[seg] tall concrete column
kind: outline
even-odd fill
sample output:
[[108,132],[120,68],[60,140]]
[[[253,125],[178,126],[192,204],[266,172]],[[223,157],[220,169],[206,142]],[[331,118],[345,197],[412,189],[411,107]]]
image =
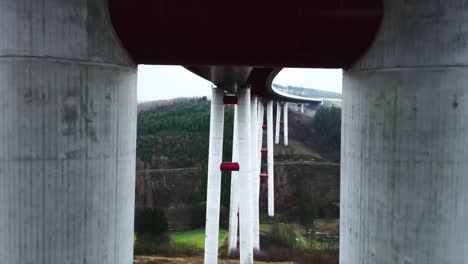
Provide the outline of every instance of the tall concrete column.
[[240,170],[238,174],[239,178],[239,187],[242,193],[239,198],[239,210],[240,244],[240,264],[253,264],[252,223],[252,195],[252,182],[251,141],[251,124],[250,119],[251,115],[250,108],[250,89],[241,89],[238,93],[239,98],[238,105],[238,149]]
[[[264,130],[263,126],[265,123],[265,107],[263,102],[259,100],[258,108],[257,129],[258,150],[257,152],[258,158],[257,171],[257,175],[260,175],[262,166],[262,154],[261,150],[263,146],[263,140]],[[259,190],[258,195],[260,195],[260,177],[258,177],[258,188]]]
[[257,173],[258,161],[258,153],[260,152],[260,148],[258,145],[258,98],[255,96],[251,96],[251,146],[252,150],[251,154],[252,166],[252,174],[251,178],[252,186],[252,233],[253,239],[252,241],[254,250],[259,250],[260,231],[259,220],[259,197],[260,179]]
[[127,56],[114,35],[107,11],[107,0],[66,0],[0,0],[0,235],[0,263],[60,264],[65,263],[120,263],[129,264],[133,261],[136,125],[136,67]]
[[467,237],[468,231],[468,86],[468,45],[468,33],[467,28],[468,8],[464,0],[432,1],[384,0],[384,19],[381,31],[372,47],[364,58],[344,75],[343,102],[341,186],[340,264],[392,264],[396,263],[413,264],[457,264],[468,263]]
[[267,142],[268,154],[267,152],[268,158],[268,214],[270,217],[274,216],[274,163],[273,165],[274,159],[274,154],[273,131],[273,101],[269,101],[267,105]]
[[287,146],[288,146],[288,109],[289,111],[288,103],[284,103],[284,124],[283,128],[284,138],[284,145]]
[[[228,243],[228,254],[230,255],[234,254],[237,248],[238,238],[238,223],[239,201],[239,188],[238,171],[232,171],[231,174],[230,204],[229,232]],[[236,104],[234,107],[234,116],[233,135],[232,158],[232,162],[238,162],[238,113],[237,111],[238,107]]]
[[280,140],[280,136],[281,122],[281,105],[278,101],[276,104],[276,118],[275,135],[275,144],[279,144]]
[[259,99],[257,99],[257,111],[255,132],[255,136],[254,141],[256,138],[256,152],[252,153],[256,156],[256,163],[252,170],[253,170],[253,178],[255,182],[254,187],[254,206],[255,214],[254,223],[253,244],[254,250],[260,251],[260,201],[260,178],[262,159],[262,154],[261,152],[263,136],[263,128],[262,128],[264,120],[264,107],[263,102]]
[[218,243],[220,210],[221,190],[221,175],[220,165],[222,162],[224,127],[224,101],[223,103],[224,91],[220,88],[212,88],[212,92],[210,118],[210,133],[208,161],[207,190],[206,218],[205,233],[205,244],[204,263],[209,264],[213,264],[217,263],[218,257]]

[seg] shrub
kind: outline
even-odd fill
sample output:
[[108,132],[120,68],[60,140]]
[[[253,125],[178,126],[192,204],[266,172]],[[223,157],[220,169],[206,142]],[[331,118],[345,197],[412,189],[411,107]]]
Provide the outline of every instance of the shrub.
[[168,229],[168,222],[163,210],[155,208],[154,209],[146,208],[144,209],[140,209],[136,211],[135,218],[135,232],[140,236],[160,237],[167,233]]
[[333,107],[323,107],[319,110],[317,112],[314,118],[314,128],[317,133],[318,139],[321,147],[321,151],[331,152],[335,152],[339,153],[340,146],[341,142],[341,107],[331,106]]
[[299,209],[299,220],[301,224],[302,225],[307,229],[313,226],[314,219],[311,206],[311,203],[307,193],[304,189],[304,185],[301,180],[301,182],[298,182],[297,187],[297,194],[296,192]]
[[284,247],[288,249],[293,249],[297,247],[297,239],[296,232],[293,226],[279,223],[275,223],[272,225],[270,237],[272,243],[279,246]]
[[190,219],[191,217],[191,228],[194,229],[200,228],[204,228],[206,223],[206,203],[197,203],[192,205]]

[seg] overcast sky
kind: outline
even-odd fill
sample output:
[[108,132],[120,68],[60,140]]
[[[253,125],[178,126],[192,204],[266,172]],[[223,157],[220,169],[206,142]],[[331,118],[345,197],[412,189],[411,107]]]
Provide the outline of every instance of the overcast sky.
[[[138,69],[138,101],[148,101],[166,99],[170,99],[180,97],[210,96],[211,89],[211,82],[205,80],[192,73],[180,66],[164,66],[140,65]],[[342,79],[342,74],[341,70],[318,69],[302,69],[288,68],[282,70],[275,79],[274,83],[289,86],[287,85],[306,87],[329,91],[332,91],[341,93]]]

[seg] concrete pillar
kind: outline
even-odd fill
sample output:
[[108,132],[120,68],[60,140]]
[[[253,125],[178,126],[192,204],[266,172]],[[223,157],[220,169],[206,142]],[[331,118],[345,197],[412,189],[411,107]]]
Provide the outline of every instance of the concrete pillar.
[[[231,171],[231,180],[230,203],[230,210],[229,227],[228,250],[228,254],[230,255],[234,254],[237,248],[238,234],[238,223],[239,201],[239,188],[238,171]],[[232,162],[238,162],[238,119],[237,104],[234,109],[234,116],[233,135],[232,158]]]
[[264,123],[264,106],[262,101],[258,100],[258,108],[256,128],[255,127],[257,142],[256,147],[256,151],[253,155],[257,155],[256,166],[254,169],[253,167],[255,184],[254,187],[254,201],[256,213],[255,221],[254,226],[254,231],[253,244],[254,250],[260,250],[260,212],[259,214],[260,209],[259,205],[260,199],[260,176],[262,164],[262,154],[260,150],[262,148],[263,140],[263,129],[262,127]]
[[255,96],[251,96],[251,143],[252,151],[251,155],[252,163],[252,174],[251,178],[252,186],[252,202],[252,233],[253,239],[252,241],[254,250],[259,250],[259,197],[260,179],[257,174],[258,160],[260,148],[258,146],[258,98]]
[[82,0],[69,1],[43,0],[0,0],[0,229],[0,263],[60,264],[65,263],[132,263],[133,259],[136,126],[136,67],[126,55],[113,33],[107,11],[107,1],[101,0],[90,1]]
[[276,130],[275,137],[275,144],[279,144],[280,138],[280,134],[281,122],[280,124],[281,118],[281,105],[278,101],[276,104],[276,121],[275,132]]
[[304,105],[302,102],[301,107],[301,113],[304,113]]
[[238,174],[239,178],[239,187],[242,193],[239,198],[239,205],[240,245],[240,264],[253,264],[252,223],[252,189],[252,181],[251,142],[251,124],[250,119],[251,115],[250,108],[250,89],[242,89],[237,93],[239,94],[238,109],[238,149],[240,169]]
[[268,154],[267,152],[268,158],[268,214],[270,217],[274,216],[274,163],[273,165],[274,159],[274,155],[273,132],[273,101],[269,101],[267,105],[267,142]]
[[283,107],[284,107],[284,125],[283,129],[284,137],[284,145],[287,146],[288,146],[288,107],[289,109],[288,104],[289,103],[285,103]]
[[434,0],[422,1],[384,0],[384,19],[381,31],[374,44],[365,57],[344,75],[343,102],[341,185],[340,264],[392,264],[396,263],[413,264],[468,263],[468,191],[468,86],[468,55],[468,33],[466,25],[468,18],[468,8],[465,2],[457,0],[438,1]]
[[[265,107],[263,102],[259,101],[258,107],[257,130],[258,131],[257,135],[258,143],[257,142],[258,149],[257,153],[258,155],[257,174],[258,176],[261,172],[262,164],[262,154],[260,150],[262,149],[263,145],[263,137],[264,131],[263,126],[265,123]],[[260,192],[260,180],[257,182],[259,183],[258,188]]]
[[209,143],[208,166],[207,193],[206,215],[205,236],[205,245],[204,264],[213,264],[217,263],[218,255],[218,243],[219,227],[220,209],[221,187],[221,174],[220,165],[222,162],[224,122],[224,102],[223,104],[224,91],[219,88],[213,88],[212,92],[210,118],[210,138]]
[[[262,155],[263,157],[261,150],[263,147],[263,137],[264,131],[263,126],[265,123],[265,107],[263,102],[259,102],[258,109],[258,117],[257,128],[258,134],[257,132],[258,145],[257,143],[258,148],[257,152],[258,158],[258,162],[256,170],[256,175],[258,176],[261,174],[262,164]],[[258,179],[258,186],[256,186],[258,189],[258,201],[260,197],[260,177],[257,177]]]

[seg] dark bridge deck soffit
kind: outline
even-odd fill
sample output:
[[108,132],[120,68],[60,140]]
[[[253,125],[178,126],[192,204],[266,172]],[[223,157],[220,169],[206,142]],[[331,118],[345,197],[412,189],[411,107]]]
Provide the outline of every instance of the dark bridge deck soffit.
[[[197,1],[169,0],[108,0],[112,21],[118,36],[137,64],[191,65],[190,69],[197,73],[196,66],[229,65],[279,68],[288,67],[335,68],[347,68],[361,56],[371,44],[375,35],[379,28],[382,17],[382,3],[378,0],[298,0],[280,1],[276,0],[264,1],[243,0],[229,1],[203,0]],[[205,72],[205,68],[197,72]]]

